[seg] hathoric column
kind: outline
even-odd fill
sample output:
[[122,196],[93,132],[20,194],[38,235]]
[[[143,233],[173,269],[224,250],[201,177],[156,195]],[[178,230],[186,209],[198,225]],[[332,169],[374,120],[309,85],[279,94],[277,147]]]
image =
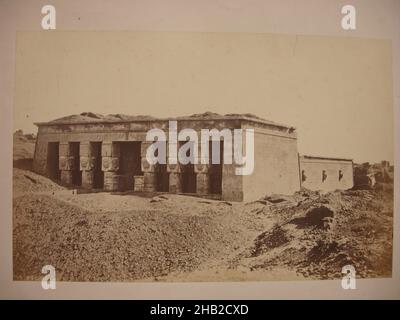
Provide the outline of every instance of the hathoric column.
[[89,189],[93,188],[94,178],[94,171],[95,161],[96,159],[92,155],[91,145],[90,142],[81,142],[80,145],[80,169],[82,172],[82,187],[85,188]]
[[179,163],[177,164],[168,164],[167,167],[167,172],[169,172],[169,192],[174,193],[181,193],[182,191],[182,171],[180,166]]
[[172,193],[181,193],[182,191],[182,169],[179,162],[179,158],[174,161],[177,163],[173,163],[170,158],[170,152],[172,153],[171,148],[175,149],[177,153],[179,149],[179,143],[177,142],[169,141],[168,147],[167,164],[167,171],[169,174],[169,192]]
[[120,162],[120,144],[113,142],[107,142],[102,142],[102,169],[104,172],[104,189],[110,191],[117,191],[119,188],[119,177],[118,173]]
[[59,147],[59,167],[61,171],[61,182],[66,185],[70,185],[72,184],[72,180],[74,167],[74,157],[71,155],[70,146],[68,142],[60,142]]
[[208,164],[197,164],[194,166],[194,170],[196,174],[196,189],[197,194],[204,195],[209,194],[210,192],[210,172],[209,174],[210,169],[210,165]]
[[141,145],[141,168],[143,172],[144,178],[143,177],[144,183],[143,191],[148,192],[152,192],[156,191],[157,178],[156,173],[156,165],[152,164],[150,164],[147,160],[146,155],[148,147],[153,143],[151,142],[142,142]]
[[[201,155],[198,160],[198,164],[194,164],[194,170],[196,174],[196,190],[197,194],[204,195],[209,194],[210,192],[210,156],[209,154],[208,159],[203,159],[202,160]],[[210,144],[207,140],[205,143],[201,142],[199,151],[209,149]]]

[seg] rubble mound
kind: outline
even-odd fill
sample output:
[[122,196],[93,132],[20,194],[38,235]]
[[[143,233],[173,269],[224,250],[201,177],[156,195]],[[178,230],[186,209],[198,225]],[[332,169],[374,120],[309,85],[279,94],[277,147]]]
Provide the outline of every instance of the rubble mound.
[[134,116],[132,115],[118,114],[114,114],[104,115],[96,113],[90,112],[83,112],[80,114],[70,115],[50,121],[49,123],[57,124],[58,123],[62,124],[63,123],[83,123],[88,122],[86,123],[101,122],[114,122],[125,121],[146,120],[150,120],[155,118],[150,116],[144,115],[138,115]]
[[[292,200],[280,198],[285,201],[275,201],[266,203],[266,210],[270,216],[275,216],[278,221],[272,229],[262,232],[255,238],[252,246],[243,254],[247,265],[251,270],[272,269],[278,266],[286,266],[307,277],[318,279],[333,279],[342,277],[341,271],[343,266],[350,264],[355,266],[358,278],[391,276],[393,217],[393,194],[384,190],[349,190],[347,191],[337,191],[321,195],[315,192],[301,191],[292,196]],[[291,202],[298,203],[291,206],[283,205]],[[238,265],[244,262],[240,259]]]
[[334,212],[330,209],[323,205],[321,206],[315,207],[306,212],[305,216],[303,217],[294,218],[294,219],[289,222],[298,226],[296,227],[302,228],[311,227],[322,228],[325,226],[325,222],[327,221],[331,221],[332,220],[328,218],[333,218],[334,214]]
[[[41,267],[50,263],[56,267],[58,280],[71,281],[120,281],[178,279],[202,281],[219,280],[246,279],[261,280],[283,269],[281,279],[285,280],[289,270],[303,278],[322,279],[340,279],[342,267],[349,264],[354,266],[358,277],[389,277],[392,271],[393,187],[358,190],[337,191],[323,194],[303,189],[291,196],[279,195],[269,195],[255,202],[235,203],[177,195],[163,194],[148,196],[103,193],[73,194],[47,178],[23,169],[14,169],[13,242],[14,280],[34,280],[42,278]],[[217,267],[218,273],[212,272],[213,265]]]
[[23,193],[45,192],[49,192],[61,190],[64,190],[65,188],[52,181],[51,180],[40,175],[34,173],[30,171],[17,168],[13,168],[13,191],[14,195],[25,194]]
[[262,233],[255,239],[254,243],[254,247],[252,248],[251,255],[252,257],[256,257],[263,253],[268,252],[268,250],[279,247],[289,242],[289,240],[286,234],[284,229],[279,226],[275,226],[271,231],[267,231]]
[[207,216],[174,214],[157,210],[136,210],[120,213],[113,212],[95,213],[45,195],[33,195],[29,197],[14,198],[14,275],[17,280],[28,280],[41,279],[42,275],[40,271],[43,266],[48,264],[56,266],[58,280],[68,281],[130,281],[140,279],[155,279],[175,271],[186,272],[194,270],[202,263],[216,257],[220,257],[232,250],[232,246],[241,239],[235,239],[236,234],[232,228],[225,230],[225,226],[211,215]]
[[189,117],[192,118],[209,118],[222,117],[222,115],[214,112],[207,111],[207,112],[195,114],[190,115]]

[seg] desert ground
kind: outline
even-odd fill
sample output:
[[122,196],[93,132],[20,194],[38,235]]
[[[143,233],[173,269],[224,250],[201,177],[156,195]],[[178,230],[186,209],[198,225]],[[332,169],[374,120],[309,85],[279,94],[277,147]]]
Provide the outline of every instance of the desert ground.
[[389,183],[378,183],[373,187],[362,190],[335,191],[325,194],[302,190],[291,196],[271,195],[254,202],[240,203],[212,200],[181,195],[163,194],[108,193],[104,192],[85,193],[63,187],[45,177],[33,173],[28,166],[35,146],[32,139],[20,133],[14,136],[13,206],[13,271],[15,280],[42,280],[41,268],[45,265],[54,265],[57,279],[63,281],[248,281],[271,280],[337,279],[342,277],[341,270],[344,265],[353,264],[359,278],[374,277],[391,277],[392,266],[393,185]]

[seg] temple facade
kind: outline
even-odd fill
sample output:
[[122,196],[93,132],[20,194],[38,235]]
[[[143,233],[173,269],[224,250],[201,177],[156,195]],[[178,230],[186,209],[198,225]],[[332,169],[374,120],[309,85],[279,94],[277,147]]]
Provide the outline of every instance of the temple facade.
[[[149,193],[160,192],[191,194],[231,201],[251,201],[272,193],[291,194],[300,189],[302,185],[310,189],[321,190],[351,188],[353,182],[352,161],[344,159],[314,160],[298,156],[296,130],[292,127],[268,121],[252,115],[232,114],[223,116],[211,113],[175,118],[157,118],[142,116],[132,116],[116,115],[104,116],[92,113],[84,113],[37,124],[38,130],[33,166],[35,172],[47,176],[63,185],[90,190],[145,192]],[[254,169],[250,175],[236,175],[238,165],[234,163],[226,164],[223,160],[224,148],[230,147],[222,134],[219,144],[221,158],[219,163],[211,163],[165,164],[149,164],[146,158],[146,151],[153,142],[145,140],[149,130],[157,128],[167,132],[171,120],[176,121],[178,131],[189,128],[199,133],[203,129],[229,130],[240,129],[254,129]],[[212,143],[205,145],[199,141],[199,148],[209,148],[210,160],[214,149]],[[185,142],[177,141],[178,146]],[[333,182],[336,175],[338,180]]]

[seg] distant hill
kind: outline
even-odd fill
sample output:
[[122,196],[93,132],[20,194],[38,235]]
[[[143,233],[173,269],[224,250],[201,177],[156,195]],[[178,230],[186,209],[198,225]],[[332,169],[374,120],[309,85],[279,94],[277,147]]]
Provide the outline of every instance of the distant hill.
[[13,166],[24,169],[31,169],[34,153],[36,140],[36,136],[33,134],[24,134],[21,130],[17,130],[13,136]]

